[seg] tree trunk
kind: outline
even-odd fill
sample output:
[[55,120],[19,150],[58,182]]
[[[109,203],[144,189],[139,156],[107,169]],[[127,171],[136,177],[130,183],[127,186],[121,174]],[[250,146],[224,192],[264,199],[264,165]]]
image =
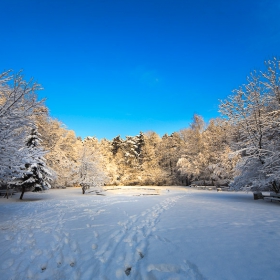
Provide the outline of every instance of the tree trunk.
[[8,200],[9,193],[7,188],[6,194],[5,192],[4,199],[6,196]]
[[280,188],[279,184],[278,187],[276,181],[273,181],[272,184],[272,188],[275,193],[279,193]]
[[22,200],[25,190],[25,186],[22,186],[22,192],[21,193],[20,200]]

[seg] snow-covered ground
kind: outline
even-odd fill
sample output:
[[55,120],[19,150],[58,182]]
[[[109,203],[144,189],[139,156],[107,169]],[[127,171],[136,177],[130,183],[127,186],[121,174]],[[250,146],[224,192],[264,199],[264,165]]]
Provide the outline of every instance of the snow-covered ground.
[[105,196],[89,193],[82,196],[81,189],[50,190],[45,193],[25,193],[23,202],[17,199],[18,193],[11,199],[0,198],[0,279],[110,279],[140,279],[240,279],[280,279],[280,204],[253,200],[252,194],[229,192],[199,191],[185,188],[169,187],[153,189],[153,187],[129,187],[107,191]]

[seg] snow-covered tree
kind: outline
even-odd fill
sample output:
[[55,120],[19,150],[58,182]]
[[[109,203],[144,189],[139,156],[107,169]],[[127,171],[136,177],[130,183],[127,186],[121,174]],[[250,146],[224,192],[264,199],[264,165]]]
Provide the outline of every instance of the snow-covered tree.
[[123,144],[123,140],[121,138],[119,134],[118,136],[113,139],[112,142],[112,151],[113,155],[117,154],[117,152],[121,149],[122,149]]
[[44,157],[46,153],[43,149],[40,144],[40,140],[37,129],[32,129],[30,135],[26,138],[27,153],[24,159],[25,162],[23,170],[23,176],[14,181],[14,184],[21,187],[21,194],[20,199],[22,199],[25,191],[28,190],[42,190],[50,188],[50,183],[53,179],[55,177],[55,173],[50,168],[46,166],[46,161]]
[[229,96],[227,100],[221,102],[220,109],[221,113],[227,118],[232,127],[232,141],[231,145],[236,154],[239,153],[241,158],[237,165],[236,176],[232,186],[237,189],[248,188],[259,190],[263,190],[270,189],[279,192],[280,188],[280,166],[279,162],[280,150],[279,132],[280,118],[280,96],[279,92],[280,78],[280,62],[276,58],[266,63],[268,69],[263,72],[254,71],[248,79],[248,83],[235,90],[233,95]]
[[230,155],[229,138],[230,125],[225,121],[218,118],[210,120],[209,124],[207,126],[202,117],[195,115],[190,127],[179,132],[183,141],[180,152],[180,157],[177,163],[177,167],[180,177],[185,181],[188,186],[193,180],[202,184],[213,185],[228,184],[233,177],[233,172],[236,162],[236,158]]
[[164,136],[163,134],[162,140],[157,148],[157,154],[159,158],[159,163],[161,167],[167,174],[165,180],[166,180],[166,184],[171,184],[175,183],[176,179],[176,164],[181,154],[180,150],[181,150],[182,139],[180,137],[179,133],[175,132],[170,135],[165,134]]
[[30,129],[35,128],[34,116],[42,113],[44,107],[42,102],[37,101],[36,91],[41,89],[40,85],[32,81],[26,82],[23,78],[21,72],[17,74],[12,75],[10,70],[0,74],[0,179],[3,184],[12,184],[14,180],[22,178],[25,173],[25,163],[31,156],[30,151],[26,144],[26,138]]
[[202,117],[198,115],[193,115],[193,121],[190,126],[190,127],[180,132],[180,136],[183,141],[179,153],[179,157],[176,163],[179,174],[182,180],[185,176],[187,185],[191,183],[192,181],[202,179],[202,174],[208,164],[207,157],[207,153],[203,133],[205,129],[206,125]]
[[47,165],[51,167],[57,174],[56,179],[54,182],[54,186],[72,186],[76,183],[75,176],[77,176],[79,168],[78,162],[80,157],[80,151],[82,148],[82,141],[78,139],[73,131],[69,130],[60,122],[56,120],[51,118],[46,114],[37,118],[37,122],[38,130],[41,136],[40,137],[42,140],[42,145],[48,153],[45,156],[47,161]]
[[97,147],[98,147],[99,154],[102,156],[102,165],[103,169],[107,175],[108,177],[108,184],[117,185],[118,185],[119,170],[119,166],[117,166],[116,161],[116,156],[114,156],[112,142],[104,138],[105,139],[101,139]]
[[102,167],[102,161],[101,156],[91,143],[96,139],[91,139],[87,138],[83,144],[83,148],[79,164],[79,169],[77,179],[77,183],[81,186],[83,194],[85,193],[86,189],[92,187],[96,188],[101,189],[108,180],[108,177],[105,171]]
[[159,162],[159,158],[157,152],[158,152],[157,148],[158,148],[161,142],[161,137],[160,139],[159,135],[154,132],[147,132],[149,133],[145,133],[143,139],[144,139],[141,154],[141,171],[140,175],[141,179],[141,183],[145,185],[163,185],[165,180],[165,177],[167,177],[167,172],[166,172],[160,167]]

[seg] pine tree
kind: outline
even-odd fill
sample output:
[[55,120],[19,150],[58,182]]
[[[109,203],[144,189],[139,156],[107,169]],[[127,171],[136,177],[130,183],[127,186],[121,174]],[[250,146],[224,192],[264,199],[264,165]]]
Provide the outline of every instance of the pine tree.
[[28,190],[42,190],[47,189],[51,187],[49,183],[54,178],[54,172],[46,166],[46,162],[44,158],[45,153],[43,149],[40,145],[40,139],[36,128],[33,128],[29,136],[27,137],[26,142],[27,150],[28,154],[26,155],[25,164],[24,174],[22,178],[17,180],[15,183],[21,187],[21,194],[20,199],[22,199],[25,191]]

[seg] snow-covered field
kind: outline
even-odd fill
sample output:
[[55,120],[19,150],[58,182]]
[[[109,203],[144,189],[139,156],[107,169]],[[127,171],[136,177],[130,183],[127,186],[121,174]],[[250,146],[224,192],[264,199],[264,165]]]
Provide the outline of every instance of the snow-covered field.
[[105,196],[89,193],[82,196],[81,189],[50,190],[45,193],[25,193],[23,202],[17,199],[18,193],[11,199],[0,198],[0,279],[125,279],[161,279],[280,279],[280,204],[253,200],[252,194],[192,190],[187,188],[165,187],[154,190],[150,187],[122,188],[105,192]]

